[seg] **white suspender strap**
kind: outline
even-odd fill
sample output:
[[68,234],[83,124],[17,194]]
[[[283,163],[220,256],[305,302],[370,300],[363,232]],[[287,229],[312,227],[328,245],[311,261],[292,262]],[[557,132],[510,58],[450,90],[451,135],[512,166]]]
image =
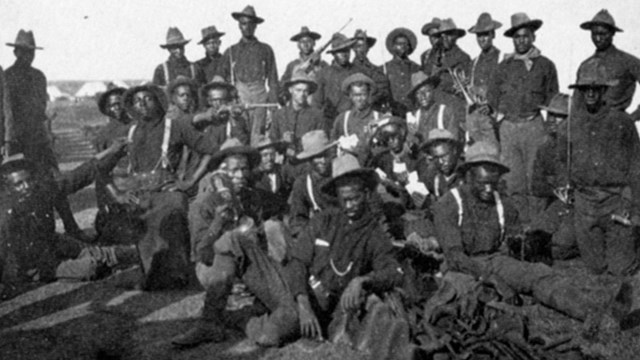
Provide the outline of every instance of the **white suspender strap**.
[[314,211],[319,211],[321,210],[316,201],[315,198],[313,190],[313,185],[312,180],[310,175],[307,175],[306,183],[307,187],[307,191],[309,195],[309,197],[312,203]]
[[190,71],[192,80],[193,79],[195,79],[195,66],[192,62],[190,65]]
[[232,120],[230,118],[227,122],[226,127],[226,139],[224,140],[231,138],[231,132],[232,128],[231,123]]
[[137,126],[137,124],[133,124],[130,128],[128,132],[127,140],[129,144],[133,142],[133,138],[135,130]]
[[462,226],[463,216],[463,205],[461,196],[458,188],[453,188],[452,190],[451,188],[451,193],[453,196],[458,206],[458,226]]
[[349,135],[348,126],[348,124],[351,112],[349,109],[348,111],[346,111],[343,124],[343,129],[344,135],[345,137]]
[[441,196],[439,186],[440,188],[440,176],[438,175],[436,175],[434,179],[434,193],[436,197],[437,198],[439,198]]
[[161,159],[163,168],[167,168],[169,165],[169,160],[168,156],[170,139],[171,133],[171,128],[172,118],[165,118],[164,130],[163,137],[163,141],[161,147]]
[[417,128],[419,126],[421,119],[421,117],[422,113],[420,107],[416,112],[416,119],[417,119],[416,124]]
[[505,224],[504,207],[499,194],[497,191],[494,191],[494,196],[498,218],[501,234],[501,242],[504,237],[505,231]]
[[163,69],[165,77],[165,85],[168,86],[170,82],[169,70],[168,63],[169,62],[164,62],[163,65]]
[[374,110],[373,113],[374,120],[379,120],[379,116],[380,116],[378,112]]
[[437,118],[437,128],[443,130],[441,129],[445,129],[444,124],[444,112],[446,107],[444,104],[440,104],[439,106]]

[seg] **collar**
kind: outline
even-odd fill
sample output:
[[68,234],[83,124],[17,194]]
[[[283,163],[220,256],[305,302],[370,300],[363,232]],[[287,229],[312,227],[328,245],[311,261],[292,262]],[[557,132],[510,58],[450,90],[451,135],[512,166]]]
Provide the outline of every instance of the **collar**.
[[493,45],[486,51],[481,51],[480,55],[479,56],[483,57],[487,57],[495,54],[499,54],[500,51],[494,46]]
[[609,55],[613,53],[618,51],[614,44],[611,44],[608,48],[602,51],[595,50],[597,51],[595,53],[599,55]]
[[189,65],[190,63],[185,56],[179,59],[175,59],[174,57],[170,56],[169,57],[167,61],[169,64],[176,65]]
[[242,37],[240,41],[240,43],[253,43],[258,42],[258,41],[257,37],[253,36],[249,38]]
[[361,111],[353,109],[352,111],[351,109],[351,116],[353,117],[362,118],[360,119],[365,118],[372,114],[373,110],[372,106],[368,106],[368,107]]

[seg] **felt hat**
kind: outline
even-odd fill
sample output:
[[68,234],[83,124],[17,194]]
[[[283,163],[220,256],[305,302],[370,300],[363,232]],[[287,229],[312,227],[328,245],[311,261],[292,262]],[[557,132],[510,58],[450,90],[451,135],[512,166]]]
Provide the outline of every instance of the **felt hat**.
[[406,129],[407,125],[405,119],[403,118],[391,115],[384,115],[377,120],[372,124],[376,131],[376,132],[380,131],[387,126],[392,125],[396,125],[402,129]]
[[465,162],[460,167],[461,171],[464,172],[475,166],[482,164],[491,164],[497,166],[503,174],[510,171],[510,169],[500,161],[500,157],[499,150],[496,145],[490,142],[483,141],[479,141],[469,146],[465,153]]
[[350,177],[356,177],[361,179],[367,188],[371,191],[375,189],[378,183],[379,179],[375,170],[367,168],[362,168],[357,158],[349,153],[335,158],[332,162],[332,179],[326,183],[321,188],[322,191],[332,196],[337,196],[337,191],[336,184],[342,179]]
[[243,17],[246,17],[252,20],[254,23],[259,24],[264,22],[264,19],[257,16],[256,12],[253,6],[249,5],[248,5],[240,12],[234,12],[231,14],[234,19],[238,20]]
[[368,36],[366,31],[361,29],[357,29],[352,39],[355,43],[357,40],[362,39],[366,41],[368,47],[370,48],[374,46],[377,40],[377,39],[370,36]]
[[584,22],[580,26],[582,29],[589,30],[594,26],[599,25],[605,26],[611,28],[615,32],[622,32],[623,30],[617,27],[614,19],[610,13],[606,9],[602,9],[597,13],[591,21]]
[[122,87],[113,87],[100,95],[97,102],[99,110],[102,114],[109,116],[109,115],[106,111],[106,107],[108,99],[111,95],[120,95],[122,96],[126,91],[126,89]]
[[7,175],[19,171],[23,170],[32,171],[35,169],[35,165],[32,161],[28,159],[21,153],[17,153],[4,158],[0,166],[0,175]]
[[463,29],[457,27],[454,22],[451,18],[447,18],[442,20],[437,32],[434,34],[438,34],[451,33],[455,35],[459,38],[460,38],[466,35],[466,31]]
[[317,89],[318,86],[317,83],[303,72],[296,71],[289,80],[284,83],[284,87],[287,88],[299,83],[306,83],[309,87],[309,94],[313,94]]
[[403,36],[407,38],[409,42],[411,48],[408,53],[409,55],[413,53],[416,48],[417,44],[417,38],[415,34],[409,29],[400,27],[402,28],[397,28],[391,31],[388,35],[385,43],[387,50],[391,53],[393,53],[392,48],[393,48],[393,44],[395,40],[398,36]]
[[484,33],[495,30],[501,27],[503,25],[500,22],[493,20],[490,14],[486,12],[481,13],[475,25],[472,26],[468,31],[476,34],[480,33]]
[[446,129],[435,128],[429,131],[427,138],[424,142],[420,147],[422,150],[426,149],[437,143],[442,142],[449,142],[458,145],[459,141],[455,134]]
[[338,143],[336,142],[330,142],[325,131],[321,130],[313,130],[304,134],[301,138],[301,142],[302,150],[300,153],[296,154],[295,158],[300,161],[306,160],[317,156],[325,152],[330,149]]
[[339,33],[336,33],[332,36],[331,49],[326,52],[331,54],[337,52],[348,50],[350,50],[352,46],[355,42],[353,39],[350,39],[343,34]]
[[346,94],[349,90],[349,89],[352,84],[362,82],[370,85],[371,90],[372,94],[376,89],[376,83],[369,77],[360,72],[351,75],[344,79],[341,85],[341,91]]
[[426,85],[431,85],[434,89],[439,85],[440,81],[439,76],[433,75],[429,76],[421,70],[417,72],[412,74],[411,77],[411,82],[412,86],[410,91],[408,92],[408,96],[410,99],[414,97],[417,90]]
[[285,147],[286,146],[285,142],[281,141],[275,141],[271,138],[268,136],[264,135],[260,135],[257,140],[253,146],[253,147],[256,151],[260,151],[264,149],[272,147],[276,149],[276,151],[282,151]]
[[292,36],[290,40],[296,42],[300,40],[301,38],[305,37],[309,37],[314,40],[317,40],[321,38],[321,36],[319,33],[311,31],[307,26],[302,26],[300,32]]
[[536,32],[542,25],[544,21],[537,19],[532,20],[526,13],[519,12],[521,13],[516,13],[511,16],[511,27],[505,31],[504,36],[509,37],[513,37],[516,31],[522,28],[529,28]]
[[180,86],[187,85],[195,99],[198,94],[198,89],[196,83],[192,79],[185,76],[179,75],[168,85],[167,90],[167,96],[170,98],[173,92]]
[[557,93],[550,101],[549,106],[539,106],[539,108],[546,111],[551,113],[563,115],[568,116],[569,112],[569,95],[562,93]]
[[237,90],[233,85],[227,82],[220,76],[216,74],[210,82],[200,87],[200,94],[201,98],[206,98],[208,91],[212,89],[219,88],[226,89],[229,94],[229,98],[235,98]]
[[19,47],[26,48],[34,50],[41,50],[44,48],[36,46],[35,39],[32,30],[27,31],[20,29],[17,35],[14,43],[6,43],[7,46],[14,47]]
[[137,93],[141,91],[148,91],[152,93],[156,98],[156,99],[165,113],[168,108],[168,99],[165,92],[159,87],[151,83],[146,83],[141,85],[130,88],[124,93],[123,98],[123,105],[126,111],[130,114],[133,107],[133,96]]
[[182,46],[186,45],[190,40],[185,39],[183,35],[180,30],[176,27],[169,27],[166,37],[166,43],[160,45],[161,48],[166,49],[171,47]]
[[254,168],[259,165],[261,158],[259,152],[255,148],[243,144],[236,138],[228,138],[222,145],[219,151],[212,155],[210,163],[210,168],[217,169],[220,165],[228,156],[235,155],[245,155],[248,159],[250,168]]
[[605,65],[601,59],[597,58],[590,58],[581,65],[579,69],[576,83],[569,85],[569,88],[592,87],[598,87],[602,86],[607,87],[617,85],[617,81],[611,79],[608,74]]
[[223,32],[219,32],[216,27],[212,25],[201,30],[202,38],[198,43],[198,44],[202,44],[212,38],[219,38],[226,34]]
[[435,17],[431,20],[432,21],[427,23],[422,27],[421,31],[423,35],[429,35],[429,31],[432,29],[436,29],[440,27],[442,20],[439,18]]

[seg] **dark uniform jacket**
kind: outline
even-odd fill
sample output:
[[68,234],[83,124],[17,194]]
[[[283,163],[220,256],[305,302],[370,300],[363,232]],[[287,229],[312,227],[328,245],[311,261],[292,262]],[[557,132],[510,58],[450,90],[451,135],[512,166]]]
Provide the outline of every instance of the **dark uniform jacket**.
[[431,51],[425,52],[426,56],[422,60],[422,70],[428,75],[436,75],[440,77],[441,81],[439,88],[448,93],[455,94],[453,78],[448,74],[448,69],[455,70],[460,70],[464,72],[466,76],[470,76],[471,60],[470,56],[457,46],[459,45],[455,45],[450,50],[441,52],[433,49]]
[[351,64],[343,67],[334,62],[331,65],[321,69],[317,74],[318,89],[314,96],[314,101],[323,111],[325,117],[332,125],[332,122],[338,114],[347,110],[352,106],[351,101],[347,94],[343,93],[341,89],[342,83],[347,77],[359,71]]
[[218,53],[212,56],[207,56],[195,62],[195,63],[202,71],[204,73],[205,83],[211,82],[214,76],[219,73],[219,69],[222,63],[222,54]]
[[482,52],[473,60],[470,77],[472,84],[477,87],[482,87],[488,90],[489,86],[492,82],[493,77],[498,67],[500,59],[500,50],[493,46],[486,52]]
[[[296,178],[293,184],[289,200],[290,210],[289,209],[291,231],[294,236],[301,232],[306,226],[315,213],[333,206],[337,206],[337,200],[319,190],[326,182],[330,180],[330,177],[322,178],[310,171]],[[308,189],[308,180],[309,176],[311,180],[311,186],[313,197],[318,208],[316,210]]]
[[[183,76],[194,80],[198,87],[206,83],[207,79],[203,70],[194,63],[192,63],[185,58],[177,59],[170,57],[166,62],[157,66],[154,72],[153,79],[153,84],[164,87],[166,86],[179,76]],[[164,70],[165,63],[169,72],[168,76],[169,82],[166,81],[167,77]]]
[[411,75],[420,70],[420,66],[416,63],[409,59],[402,59],[395,57],[383,65],[384,72],[388,78],[390,85],[390,90],[392,101],[391,111],[398,116],[402,116],[411,109],[414,107],[408,97],[408,93],[411,89]]
[[272,124],[270,130],[270,137],[275,141],[282,141],[285,132],[291,132],[293,135],[293,144],[297,152],[300,151],[300,138],[306,133],[313,130],[323,130],[327,133],[326,122],[321,111],[316,108],[310,106],[304,107],[299,110],[295,110],[292,106],[288,105],[273,112],[272,119]]
[[30,66],[27,67],[15,64],[6,70],[5,75],[6,87],[9,93],[9,98],[11,109],[13,116],[13,123],[11,127],[13,132],[11,140],[15,141],[27,146],[37,144],[48,143],[48,134],[45,126],[48,95],[46,91],[47,83],[46,77],[41,71]]

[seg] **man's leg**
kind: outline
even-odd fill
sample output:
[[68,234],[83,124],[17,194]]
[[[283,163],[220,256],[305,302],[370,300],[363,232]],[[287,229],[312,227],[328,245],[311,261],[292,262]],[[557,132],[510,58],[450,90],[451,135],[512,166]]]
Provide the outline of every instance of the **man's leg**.
[[546,140],[546,134],[541,115],[539,115],[534,119],[523,124],[519,132],[519,136],[522,143],[522,149],[521,147],[523,164],[525,167],[526,194],[531,194],[534,166],[534,162],[539,148],[543,145]]
[[511,170],[503,176],[507,186],[507,192],[510,194],[525,194],[526,190],[526,168],[524,164],[524,160],[521,153],[520,124],[513,123],[505,120],[500,127],[501,151],[501,161]]
[[592,211],[585,211],[588,204],[576,201],[575,207],[574,220],[575,235],[582,260],[589,269],[596,274],[600,274],[606,271],[605,255],[605,235],[603,230],[598,224],[598,218],[594,215],[588,214]]
[[614,275],[631,275],[638,269],[637,248],[634,233],[634,228],[630,226],[626,226],[614,222],[613,220],[607,219],[605,238],[606,248],[605,258],[608,272]]

